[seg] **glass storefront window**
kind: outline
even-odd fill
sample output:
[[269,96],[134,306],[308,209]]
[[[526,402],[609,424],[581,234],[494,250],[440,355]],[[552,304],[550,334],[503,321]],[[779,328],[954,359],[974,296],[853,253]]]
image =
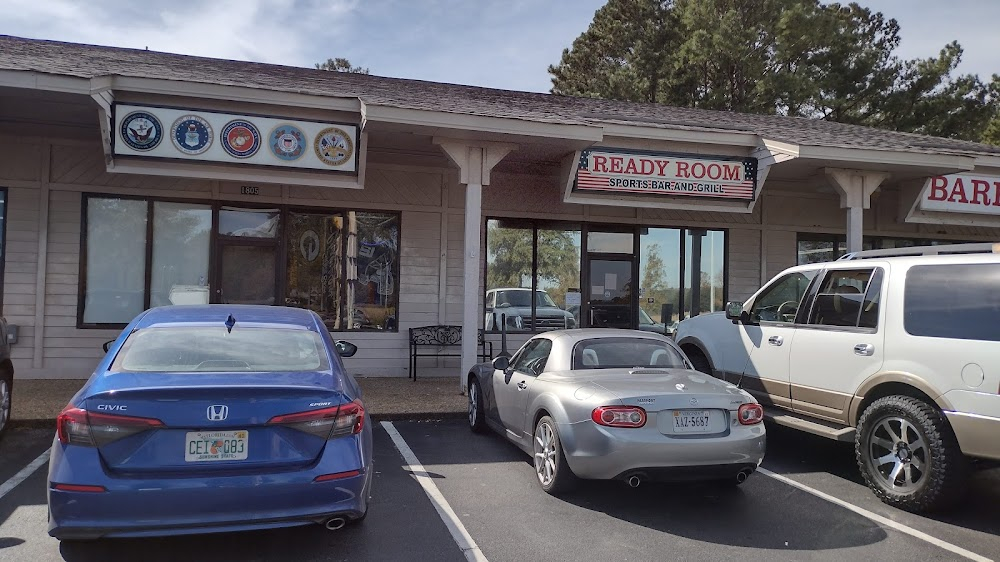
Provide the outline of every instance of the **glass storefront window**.
[[280,222],[280,211],[276,209],[243,209],[231,207],[223,207],[219,213],[219,234],[226,236],[257,238],[277,238]]
[[499,331],[505,321],[508,332],[531,330],[533,251],[534,232],[530,223],[502,219],[487,221],[486,283],[484,329]]
[[664,324],[671,325],[678,320],[680,311],[680,229],[649,228],[642,230],[640,237],[640,251],[639,260],[640,276],[639,299],[640,310],[639,317],[639,329],[663,333]]
[[285,305],[307,308],[316,312],[328,326],[338,330],[341,326],[341,282],[343,263],[343,216],[339,214],[314,214],[292,213],[289,218],[286,246],[286,288]]
[[212,220],[212,208],[206,205],[164,202],[158,201],[153,204],[154,213],[150,307],[174,304],[207,304],[210,300],[208,281],[209,277],[209,257]]
[[[5,246],[4,242],[6,233],[6,197],[7,193],[5,189],[0,189],[0,287],[3,287],[4,267],[5,261],[4,250]],[[0,311],[2,311],[3,299],[3,291],[0,291]]]
[[86,324],[126,324],[145,308],[146,237],[147,231],[148,205],[147,201],[113,198],[95,198],[86,200],[86,217],[87,223],[85,292],[82,322]]
[[[844,235],[830,234],[800,233],[797,238],[797,265],[833,261],[847,253],[846,239]],[[922,246],[967,243],[969,241],[951,240],[919,239],[872,237],[863,237],[863,250],[905,248],[917,246]]]
[[[694,316],[698,314],[723,310],[725,304],[724,299],[725,231],[687,229],[685,233],[685,267],[687,281],[684,294],[684,309],[685,317]],[[693,265],[693,258],[695,251],[696,237],[700,239],[701,262]]]
[[581,251],[581,235],[579,226],[562,228],[538,228],[537,232],[538,246],[536,291],[546,294],[547,298],[537,295],[534,319],[530,325],[538,330],[573,328],[578,326],[581,301],[581,278],[580,273]]
[[275,267],[276,249],[272,246],[250,245],[222,245],[221,250],[221,268],[220,272],[221,284],[221,302],[231,304],[275,305]]
[[588,253],[605,253],[628,254],[633,253],[633,233],[607,232],[592,231],[588,232],[587,245],[587,249]]
[[347,213],[347,310],[346,327],[351,330],[360,329],[397,330],[397,309],[399,297],[399,215],[391,214],[352,211]]

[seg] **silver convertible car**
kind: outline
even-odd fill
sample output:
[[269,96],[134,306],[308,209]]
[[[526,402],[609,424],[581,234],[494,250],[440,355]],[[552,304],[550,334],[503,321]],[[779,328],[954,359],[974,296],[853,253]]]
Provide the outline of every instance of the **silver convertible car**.
[[729,485],[741,484],[763,461],[766,443],[762,408],[751,395],[733,385],[696,371],[681,350],[669,338],[649,332],[606,329],[576,329],[542,333],[530,339],[511,358],[501,357],[475,367],[468,375],[469,424],[476,433],[489,426],[532,455],[539,483],[544,491],[555,494],[570,490],[578,479],[618,479],[636,488],[642,481],[713,480]]

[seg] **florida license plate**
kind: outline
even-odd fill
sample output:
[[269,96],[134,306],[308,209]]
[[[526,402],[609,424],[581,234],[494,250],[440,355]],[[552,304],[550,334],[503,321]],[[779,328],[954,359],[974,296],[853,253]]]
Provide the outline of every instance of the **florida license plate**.
[[675,433],[706,433],[711,430],[710,423],[710,412],[705,410],[673,410],[673,428]]
[[191,462],[237,460],[244,460],[248,458],[248,431],[244,430],[220,431],[187,432],[185,442],[185,462]]

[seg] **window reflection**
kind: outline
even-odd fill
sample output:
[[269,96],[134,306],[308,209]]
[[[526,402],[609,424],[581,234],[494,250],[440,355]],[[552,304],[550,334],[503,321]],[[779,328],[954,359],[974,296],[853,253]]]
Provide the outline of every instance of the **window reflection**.
[[488,330],[500,330],[505,322],[507,331],[525,331],[531,329],[531,302],[533,243],[533,230],[531,224],[505,220],[488,220],[487,225],[487,263],[484,328]]
[[347,319],[347,329],[395,330],[397,326],[397,311],[399,292],[399,215],[352,211],[347,213]]
[[86,283],[83,322],[89,324],[126,324],[144,309],[148,202],[139,200],[94,197],[87,200],[87,232]]
[[207,304],[209,300],[209,255],[212,214],[211,207],[207,205],[163,202],[157,201],[154,205],[154,219],[150,306],[160,306],[174,304]]
[[343,241],[342,237],[343,215],[308,214],[293,213],[289,215],[286,248],[287,259],[285,304],[314,310],[330,328],[341,329],[341,317],[340,313]]
[[[724,310],[724,294],[725,232],[717,230],[705,230],[687,229],[685,233],[685,267],[687,281],[684,294],[684,306],[685,318],[699,314]],[[701,258],[699,263],[693,264],[695,249],[699,243]]]
[[649,228],[642,231],[640,238],[640,254],[639,258],[640,276],[639,302],[640,307],[638,329],[664,333],[664,328],[672,325],[679,319],[680,285],[680,229]]
[[280,213],[278,209],[243,209],[232,207],[223,207],[219,213],[219,233],[226,236],[258,238],[273,238],[277,237],[280,224]]

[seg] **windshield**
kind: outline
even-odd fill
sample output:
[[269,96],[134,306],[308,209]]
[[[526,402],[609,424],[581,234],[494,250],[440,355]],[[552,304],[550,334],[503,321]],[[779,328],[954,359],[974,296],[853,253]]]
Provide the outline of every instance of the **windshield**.
[[649,338],[596,338],[579,342],[574,348],[572,369],[638,368],[687,368],[683,358],[678,351],[667,343]]
[[184,327],[147,328],[131,334],[116,357],[111,368],[111,372],[284,372],[325,370],[330,367],[322,337],[318,333],[299,329],[265,328],[237,328],[230,332],[224,327]]
[[639,324],[649,325],[656,324],[648,315],[645,311],[640,308],[639,311]]
[[[531,307],[530,296],[531,291],[527,289],[521,290],[510,290],[498,291],[496,305],[498,307],[510,306],[515,307]],[[556,305],[545,291],[535,291],[535,302],[536,306],[541,306],[556,307]]]

